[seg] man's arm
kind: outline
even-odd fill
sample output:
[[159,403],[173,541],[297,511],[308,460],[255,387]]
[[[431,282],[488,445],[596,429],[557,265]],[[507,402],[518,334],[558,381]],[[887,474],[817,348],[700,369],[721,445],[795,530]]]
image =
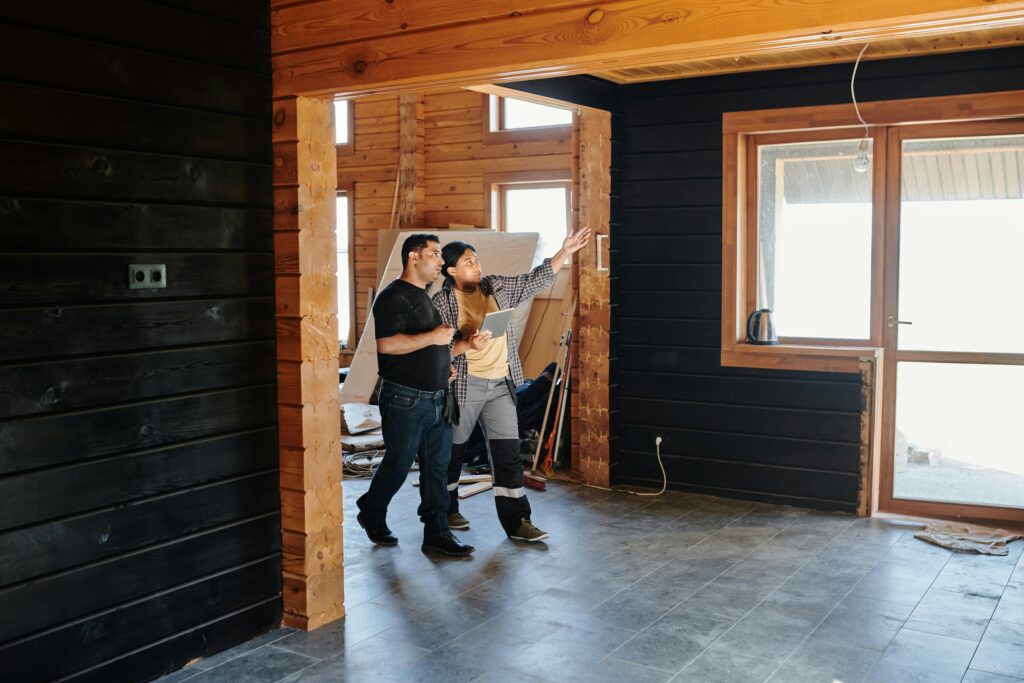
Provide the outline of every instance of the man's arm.
[[454,327],[442,324],[430,331],[423,333],[411,335],[407,334],[395,334],[387,337],[377,338],[376,343],[377,351],[390,355],[401,355],[408,354],[433,345],[448,345],[454,333]]

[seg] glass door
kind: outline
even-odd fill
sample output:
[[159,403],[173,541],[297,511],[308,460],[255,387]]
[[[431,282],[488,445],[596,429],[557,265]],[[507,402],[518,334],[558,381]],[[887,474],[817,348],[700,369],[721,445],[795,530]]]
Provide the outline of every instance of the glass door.
[[884,452],[880,503],[883,510],[907,514],[1012,521],[1024,520],[1024,296],[1024,125],[1020,121],[931,125],[896,129],[890,134],[889,201],[884,346]]

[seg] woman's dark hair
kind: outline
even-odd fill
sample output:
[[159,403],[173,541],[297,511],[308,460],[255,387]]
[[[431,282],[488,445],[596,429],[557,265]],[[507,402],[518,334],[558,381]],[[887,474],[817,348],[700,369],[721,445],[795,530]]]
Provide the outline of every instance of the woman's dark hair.
[[456,266],[460,258],[464,255],[467,250],[472,251],[475,255],[476,251],[472,245],[463,241],[454,241],[447,244],[443,247],[441,252],[443,261],[442,274],[447,282],[453,282],[454,278],[448,273],[448,268]]

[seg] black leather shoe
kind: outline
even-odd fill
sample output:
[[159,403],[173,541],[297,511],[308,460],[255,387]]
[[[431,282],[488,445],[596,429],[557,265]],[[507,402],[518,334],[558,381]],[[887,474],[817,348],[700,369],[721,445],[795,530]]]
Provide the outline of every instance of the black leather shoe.
[[374,544],[385,546],[394,546],[398,544],[398,539],[394,536],[389,528],[384,524],[372,527],[368,526],[362,512],[357,513],[357,520],[361,527],[365,530],[368,537]]
[[436,538],[425,538],[422,545],[423,552],[436,552],[450,556],[466,556],[474,552],[475,548],[467,544],[461,543],[453,534],[449,533],[444,536]]

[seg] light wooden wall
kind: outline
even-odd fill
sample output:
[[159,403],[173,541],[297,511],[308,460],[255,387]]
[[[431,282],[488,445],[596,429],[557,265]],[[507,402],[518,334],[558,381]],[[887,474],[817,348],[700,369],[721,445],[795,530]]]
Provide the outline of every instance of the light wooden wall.
[[[483,123],[485,94],[461,89],[453,89],[425,95],[423,128],[425,168],[422,216],[424,229],[447,228],[451,222],[482,227],[489,225],[487,198],[491,181],[511,178],[524,181],[533,172],[558,172],[571,179],[573,162],[571,130],[555,141],[485,144]],[[399,157],[399,101],[397,95],[354,100],[354,152],[338,154],[338,180],[340,188],[351,187],[354,200],[353,240],[356,325],[357,336],[363,333],[367,316],[368,289],[377,287],[378,247],[377,233],[390,227]],[[553,301],[549,307],[549,317],[557,314],[559,302]],[[535,322],[532,318],[526,332],[531,335]]]

